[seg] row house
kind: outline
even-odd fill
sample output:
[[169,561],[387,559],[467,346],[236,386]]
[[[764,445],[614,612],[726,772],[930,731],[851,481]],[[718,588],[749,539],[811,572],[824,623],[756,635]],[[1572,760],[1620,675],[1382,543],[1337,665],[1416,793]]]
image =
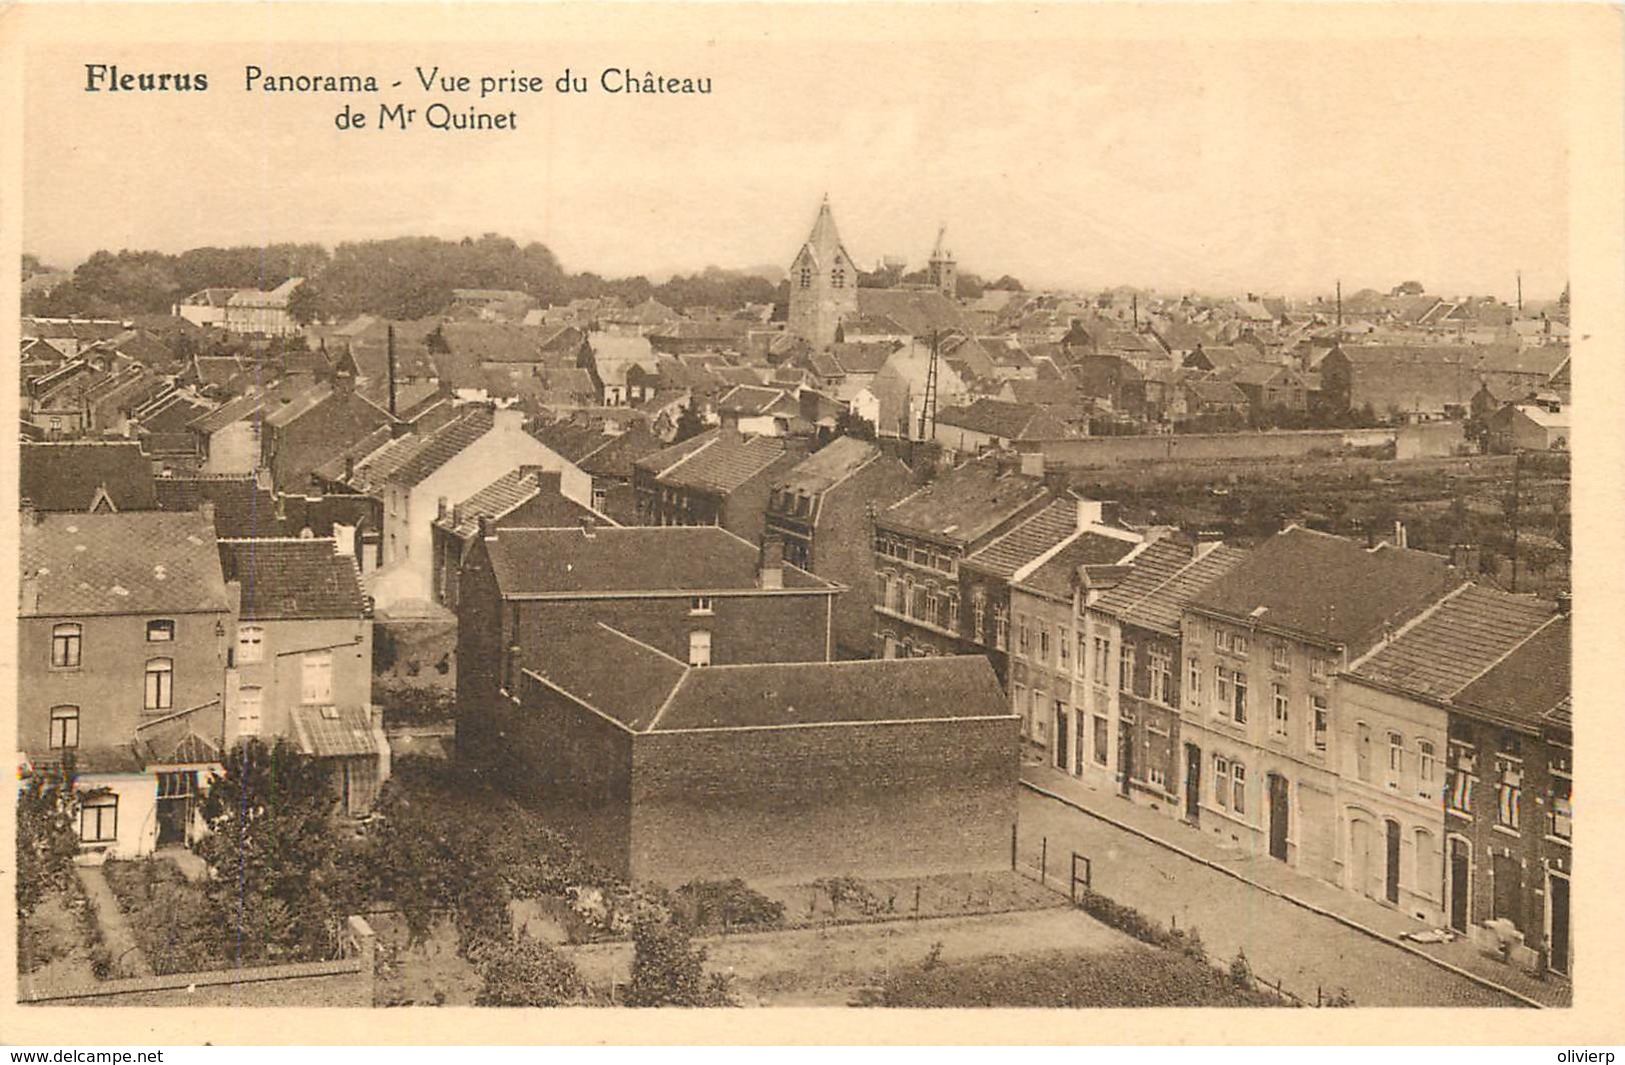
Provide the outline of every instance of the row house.
[[1465,934],[1472,909],[1465,884],[1453,884],[1445,874],[1447,851],[1463,849],[1463,841],[1446,836],[1447,800],[1466,803],[1472,796],[1449,794],[1447,749],[1453,705],[1461,693],[1556,618],[1556,609],[1548,602],[1465,584],[1337,675],[1333,691],[1336,767],[1339,780],[1338,839],[1344,856],[1343,887],[1437,926],[1448,922]]
[[768,503],[773,484],[807,456],[803,446],[779,437],[744,436],[732,430],[718,428],[649,454],[634,461],[633,485],[639,524],[662,526],[719,526],[752,543],[761,540]]
[[1563,612],[1450,700],[1445,813],[1448,846],[1446,884],[1449,927],[1467,932],[1482,947],[1529,971],[1567,975],[1571,972],[1570,881],[1573,874],[1573,750],[1571,708],[1571,622]]
[[785,561],[845,586],[835,605],[835,641],[843,658],[868,658],[872,653],[876,598],[872,546],[872,515],[907,495],[914,488],[913,474],[898,458],[881,450],[876,444],[851,437],[839,437],[788,471],[771,488],[765,520],[766,533],[782,540]]
[[982,609],[962,618],[961,562],[1042,509],[1051,501],[1051,494],[1040,481],[1003,468],[994,457],[966,462],[874,515],[875,651],[883,658],[980,653],[990,648],[1002,657],[1009,645],[1008,595],[990,603],[984,595]]
[[1247,558],[1196,596],[1183,611],[1181,639],[1187,683],[1182,692],[1181,719],[1183,816],[1189,823],[1325,880],[1340,883],[1347,856],[1338,838],[1337,795],[1341,737],[1332,724],[1333,677],[1466,579],[1445,557],[1381,544],[1369,549],[1349,540],[1293,526],[1253,549]]
[[1181,643],[1181,618],[1188,603],[1205,588],[1240,564],[1246,552],[1218,543],[1192,543],[1164,535],[1133,556],[1124,575],[1085,573],[1077,584],[1074,605],[1073,705],[1077,716],[1073,751],[1055,751],[1055,765],[1104,787],[1116,787],[1123,796],[1175,811],[1180,790],[1180,708],[1185,687],[1200,682],[1187,675]]
[[[833,600],[841,587],[784,562],[781,543],[770,538],[759,548],[720,528],[583,527],[575,529],[498,528],[486,519],[462,569],[458,606],[457,691],[460,706],[473,710],[517,689],[520,673],[589,639],[599,623],[607,624],[663,654],[697,666],[749,663],[826,661],[833,656]],[[606,668],[602,680],[606,697],[619,676],[614,668]]]
[[[1086,688],[1076,684],[1076,675],[1085,665],[1072,653],[1079,645],[1074,635],[1075,601],[1080,589],[1097,589],[1118,580],[1147,543],[1143,535],[1100,523],[1100,503],[1062,500],[1005,538],[1018,541],[1021,533],[1043,523],[1043,516],[1071,501],[1075,514],[1057,513],[1054,517],[1076,521],[1076,529],[1009,575],[1009,605],[1012,635],[1009,650],[1009,695],[1011,706],[1022,721],[1022,734],[1032,745],[1047,751],[1055,767],[1077,774],[1110,746],[1098,720],[1090,720],[1090,712],[1101,708],[1085,701]],[[975,563],[976,574],[988,573],[988,562]]]

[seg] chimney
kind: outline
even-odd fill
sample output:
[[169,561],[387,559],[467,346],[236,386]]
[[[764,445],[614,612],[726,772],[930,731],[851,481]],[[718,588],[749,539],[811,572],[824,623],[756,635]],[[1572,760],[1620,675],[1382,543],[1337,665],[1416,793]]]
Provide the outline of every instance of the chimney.
[[579,522],[583,537],[590,540],[596,537],[596,521],[592,514],[581,515]]
[[781,537],[769,535],[764,537],[761,544],[758,571],[758,586],[763,589],[783,589],[783,543]]
[[462,527],[464,514],[463,505],[460,503],[452,505],[451,512],[451,522],[454,527]]
[[38,576],[35,572],[30,571],[23,574],[20,581],[20,614],[26,616],[35,614],[38,610],[40,592]]
[[1103,523],[1104,517],[1104,504],[1100,501],[1078,498],[1076,502],[1077,506],[1077,528],[1081,530],[1095,524]]
[[1408,545],[1407,540],[1407,529],[1403,522],[1396,519],[1394,523],[1394,546],[1405,549]]
[[1451,565],[1463,574],[1471,578],[1475,577],[1479,574],[1480,553],[1476,545],[1462,543],[1453,545],[1451,549]]
[[345,469],[344,478],[347,483],[353,481],[355,473],[355,457],[348,454],[345,458]]
[[1560,592],[1556,598],[1556,602],[1559,613],[1566,616],[1571,613],[1572,605],[1572,597],[1570,592]]
[[211,530],[215,528],[215,508],[213,503],[209,501],[204,501],[199,504],[198,511],[203,520],[210,526]]
[[491,516],[481,514],[478,519],[478,529],[479,535],[482,540],[488,540],[495,539],[497,535],[496,532],[494,522]]
[[437,520],[441,520],[446,518],[448,513],[448,498],[440,495],[437,499]]

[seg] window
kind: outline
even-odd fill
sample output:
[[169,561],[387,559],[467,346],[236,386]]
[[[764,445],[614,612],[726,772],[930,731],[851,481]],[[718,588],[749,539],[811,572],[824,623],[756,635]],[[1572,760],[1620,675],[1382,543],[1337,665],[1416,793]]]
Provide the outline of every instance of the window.
[[1229,805],[1231,791],[1230,762],[1223,757],[1215,756],[1214,761],[1214,801],[1217,806],[1223,808]]
[[1153,785],[1162,788],[1166,788],[1166,773],[1162,767],[1154,764],[1147,768],[1149,782]]
[[1008,618],[1003,608],[995,605],[994,612],[995,638],[995,647],[999,650],[1007,650],[1009,625]]
[[1232,692],[1230,680],[1230,669],[1220,666],[1215,668],[1216,711],[1220,717],[1227,713],[1232,701]]
[[146,642],[172,642],[175,634],[175,622],[171,620],[156,620],[147,622],[146,627]]
[[111,842],[117,839],[118,805],[118,795],[111,793],[101,793],[84,797],[80,804],[80,841],[89,843]]
[[1435,747],[1431,742],[1424,740],[1418,740],[1418,771],[1419,783],[1430,786],[1434,781],[1436,769],[1436,760]]
[[260,734],[263,697],[262,689],[256,686],[246,686],[239,689],[237,699],[238,731],[240,735],[251,736]]
[[301,666],[301,701],[305,704],[328,705],[332,703],[332,651],[317,651],[307,653],[303,656]]
[[972,615],[973,631],[972,636],[977,643],[984,642],[984,629],[986,604],[983,597],[979,595],[973,599]]
[[1403,737],[1400,733],[1390,731],[1387,735],[1389,747],[1388,766],[1388,787],[1397,788],[1403,769]]
[[166,658],[156,658],[148,661],[145,668],[144,697],[143,707],[150,711],[173,709],[173,660]]
[[890,584],[888,576],[884,574],[879,574],[876,580],[876,602],[883,607],[888,605]]
[[180,771],[165,771],[157,774],[157,797],[162,799],[177,798],[189,798],[195,796],[197,789],[197,772],[193,770],[182,770]]
[[689,644],[689,665],[703,667],[712,665],[712,635],[709,631],[701,630],[695,630],[690,633]]
[[1567,840],[1572,839],[1572,810],[1571,783],[1566,779],[1558,779],[1554,778],[1551,783],[1551,791],[1548,802],[1548,818],[1547,835],[1558,839]]
[[1273,707],[1272,718],[1272,733],[1283,737],[1287,734],[1289,721],[1289,698],[1286,688],[1280,684],[1272,684]]
[[1119,689],[1124,692],[1132,692],[1134,675],[1136,664],[1136,651],[1134,645],[1125,640],[1120,646],[1119,663]]
[[1085,634],[1080,630],[1077,634],[1077,643],[1075,663],[1075,670],[1081,674],[1087,667],[1087,644]]
[[799,279],[799,287],[803,289],[810,288],[812,281],[812,271],[810,266],[804,265],[800,268]]
[[67,749],[79,747],[79,707],[74,705],[61,705],[50,708],[49,747]]
[[1024,616],[1017,616],[1017,653],[1025,657],[1029,652],[1030,638],[1028,623]]
[[1063,628],[1058,631],[1057,639],[1058,667],[1061,671],[1070,671],[1070,647],[1071,635],[1068,629]]
[[1224,630],[1216,628],[1214,631],[1214,642],[1215,650],[1223,652],[1228,649],[1228,633]]
[[1093,753],[1094,761],[1099,765],[1104,766],[1108,764],[1109,759],[1110,727],[1107,718],[1097,715],[1094,719],[1094,749]]
[[1247,717],[1247,679],[1244,673],[1237,671],[1233,674],[1232,680],[1234,693],[1233,710],[1233,720],[1239,724],[1245,724]]
[[607,489],[594,485],[591,496],[592,501],[591,505],[592,509],[602,512],[607,502]]
[[1039,659],[1043,664],[1048,665],[1050,661],[1050,633],[1047,625],[1038,626],[1039,648]]
[[1356,770],[1357,778],[1363,782],[1371,782],[1371,729],[1365,722],[1359,722],[1356,728]]
[[1318,681],[1325,681],[1329,672],[1329,665],[1327,660],[1320,656],[1310,656],[1310,674],[1312,679]]
[[1326,697],[1319,695],[1314,695],[1311,700],[1312,704],[1313,747],[1318,751],[1325,751],[1327,747],[1327,737],[1329,725],[1329,707]]
[[845,287],[845,283],[846,277],[844,269],[837,265],[832,271],[831,276],[832,287],[839,289]]
[[1106,638],[1096,636],[1094,640],[1095,656],[1095,669],[1094,680],[1096,684],[1103,686],[1108,684],[1109,664],[1109,642]]
[[1012,684],[1011,688],[1012,698],[1012,710],[1021,717],[1023,730],[1027,729],[1027,717],[1025,713],[1028,706],[1027,699],[1027,693],[1025,687],[1019,684]]
[[1499,777],[1497,788],[1497,824],[1510,829],[1519,829],[1521,820],[1520,816],[1522,773],[1522,763],[1504,755],[1497,758]]
[[1272,666],[1276,669],[1285,671],[1290,669],[1290,648],[1284,643],[1275,643],[1272,647]]
[[1472,817],[1472,791],[1473,779],[1471,775],[1459,768],[1451,768],[1448,773],[1446,803],[1448,809],[1466,817]]
[[1239,634],[1234,634],[1231,639],[1231,648],[1232,653],[1243,657],[1247,655],[1248,649],[1248,640],[1246,636]]
[[690,614],[698,614],[709,615],[713,613],[714,601],[712,597],[708,596],[696,596],[691,599],[691,605]]
[[240,626],[238,630],[236,659],[238,663],[257,663],[263,661],[264,651],[264,629],[257,626]]
[[55,668],[77,668],[81,665],[82,642],[82,626],[74,623],[66,623],[53,626],[51,666]]
[[1154,650],[1148,653],[1149,661],[1150,698],[1159,704],[1168,705],[1171,688],[1171,658],[1165,650]]
[[1233,796],[1232,809],[1235,814],[1245,814],[1246,809],[1245,796],[1246,774],[1244,766],[1240,763],[1233,763],[1231,769],[1233,784]]
[[1186,704],[1194,706],[1199,705],[1201,693],[1201,681],[1202,673],[1200,661],[1197,657],[1191,656],[1188,660],[1188,673],[1186,699]]

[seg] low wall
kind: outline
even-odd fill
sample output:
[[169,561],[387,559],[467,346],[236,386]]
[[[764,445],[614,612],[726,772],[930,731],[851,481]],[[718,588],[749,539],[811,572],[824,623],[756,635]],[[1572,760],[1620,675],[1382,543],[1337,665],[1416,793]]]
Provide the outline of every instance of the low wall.
[[1046,468],[1087,468],[1138,462],[1217,461],[1230,459],[1303,458],[1315,453],[1332,453],[1357,448],[1378,447],[1393,443],[1400,429],[1378,429],[1277,431],[1212,434],[1167,434],[1132,436],[1101,436],[1044,443],[1041,460]]

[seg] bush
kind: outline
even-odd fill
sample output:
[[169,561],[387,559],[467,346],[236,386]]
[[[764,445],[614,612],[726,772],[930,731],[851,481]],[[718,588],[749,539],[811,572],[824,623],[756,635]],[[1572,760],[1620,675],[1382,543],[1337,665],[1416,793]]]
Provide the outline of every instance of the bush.
[[718,974],[708,978],[704,972],[705,949],[692,947],[688,933],[679,925],[654,918],[642,918],[633,926],[634,954],[631,976],[623,1004],[638,1007],[678,1006],[705,1007],[733,1005],[726,978]]
[[725,881],[693,881],[678,888],[675,893],[675,907],[685,924],[696,930],[716,929],[768,929],[782,927],[785,916],[785,905],[751,889],[738,878]]
[[[241,906],[219,905],[197,886],[188,882],[170,862],[154,859],[131,861],[108,861],[102,869],[141,951],[157,975],[225,968],[236,957],[244,961],[263,960],[271,951],[265,935],[286,925],[286,911],[266,913],[252,896],[243,895]],[[118,960],[108,957],[109,967]]]
[[16,908],[19,920],[28,917],[47,895],[67,892],[74,879],[72,863],[78,852],[78,837],[73,824],[73,771],[71,761],[62,771],[52,774],[32,773],[18,792],[17,811],[16,857],[17,865]]
[[396,682],[388,683],[379,681],[373,684],[373,701],[382,708],[385,727],[447,723],[455,720],[455,692],[446,688]]
[[482,1006],[546,1007],[564,1005],[581,999],[586,991],[585,984],[573,963],[550,948],[527,935],[515,940],[490,941],[480,946],[471,957],[479,967],[483,983],[474,1004]]
[[866,916],[874,916],[895,910],[895,900],[883,901],[858,879],[851,877],[822,878],[814,882],[813,887],[829,896],[833,912],[838,914],[843,907]]

